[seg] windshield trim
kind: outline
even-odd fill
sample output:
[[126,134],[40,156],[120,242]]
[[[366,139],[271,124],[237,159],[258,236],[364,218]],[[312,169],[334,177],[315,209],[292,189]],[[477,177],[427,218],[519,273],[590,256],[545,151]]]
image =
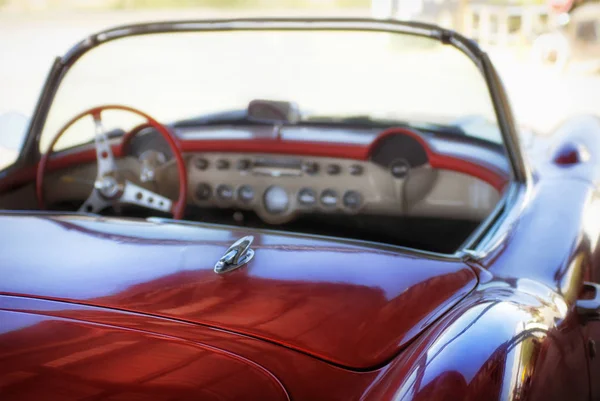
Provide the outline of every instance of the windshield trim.
[[[106,42],[127,37],[150,34],[177,32],[246,31],[290,30],[295,31],[371,31],[404,34],[434,38],[445,44],[453,46],[466,55],[477,67],[482,74],[488,87],[498,123],[508,154],[513,180],[526,184],[529,180],[530,175],[520,150],[518,134],[507,97],[496,71],[485,53],[475,42],[455,32],[426,23],[358,18],[253,18],[251,19],[227,19],[159,22],[125,25],[109,29],[90,36],[77,44],[55,63],[50,72],[38,104],[33,115],[23,150],[14,168],[22,167],[26,160],[39,160],[39,138],[43,130],[49,110],[61,82],[72,65],[85,53]],[[9,168],[0,173],[0,178],[14,169]]]

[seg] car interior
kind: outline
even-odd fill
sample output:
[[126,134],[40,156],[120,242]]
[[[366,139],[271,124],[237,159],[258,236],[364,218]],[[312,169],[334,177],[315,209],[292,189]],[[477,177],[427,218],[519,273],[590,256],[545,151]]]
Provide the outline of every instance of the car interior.
[[[440,253],[454,253],[497,205],[509,180],[509,170],[502,145],[462,134],[458,126],[451,131],[430,126],[416,127],[388,122],[362,121],[358,118],[341,122],[315,119],[299,120],[296,106],[288,102],[254,99],[245,110],[169,123],[166,128],[176,144],[173,149],[155,124],[141,124],[128,131],[116,127],[101,134],[112,151],[117,169],[102,181],[98,172],[106,155],[94,151],[94,141],[54,151],[35,168],[24,169],[15,182],[1,182],[0,209],[41,209],[142,218],[172,216],[168,203],[185,195],[183,219],[191,221],[340,237],[395,245]],[[131,201],[110,202],[112,195],[124,195],[117,183],[126,181],[137,184]],[[101,206],[89,204],[94,187],[107,199]],[[176,156],[180,156],[185,168],[179,169]]]

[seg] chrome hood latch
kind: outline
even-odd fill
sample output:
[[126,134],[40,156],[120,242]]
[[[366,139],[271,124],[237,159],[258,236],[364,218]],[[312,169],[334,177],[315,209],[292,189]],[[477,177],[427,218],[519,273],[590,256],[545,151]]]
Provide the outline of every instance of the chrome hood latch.
[[250,247],[254,239],[254,236],[245,236],[237,241],[227,249],[225,253],[214,266],[214,273],[222,274],[236,269],[248,263],[254,257],[254,251]]

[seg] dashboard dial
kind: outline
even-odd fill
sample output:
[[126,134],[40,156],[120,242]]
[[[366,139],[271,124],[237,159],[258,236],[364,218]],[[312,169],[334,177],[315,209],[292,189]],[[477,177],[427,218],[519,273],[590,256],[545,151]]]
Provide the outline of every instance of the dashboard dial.
[[201,201],[204,201],[209,200],[212,194],[212,189],[210,185],[206,183],[201,183],[197,185],[195,193],[197,199]]
[[310,206],[315,205],[317,201],[317,196],[314,190],[309,188],[304,188],[299,191],[298,196],[298,201],[301,205]]
[[320,198],[321,204],[327,207],[335,207],[338,199],[337,194],[334,190],[330,189],[325,189],[321,194]]
[[345,193],[343,197],[343,205],[347,208],[352,210],[356,210],[359,209],[362,204],[362,196],[359,192],[351,190]]
[[245,185],[241,186],[238,190],[238,197],[241,201],[245,203],[250,203],[254,198],[254,194],[255,196],[254,190],[251,186]]
[[217,188],[216,193],[218,198],[222,200],[228,201],[232,199],[233,199],[233,190],[231,186],[224,184],[217,186]]
[[289,197],[285,189],[279,186],[271,186],[265,191],[264,198],[264,202],[266,210],[270,213],[275,214],[279,214],[284,212],[288,209],[289,203]]

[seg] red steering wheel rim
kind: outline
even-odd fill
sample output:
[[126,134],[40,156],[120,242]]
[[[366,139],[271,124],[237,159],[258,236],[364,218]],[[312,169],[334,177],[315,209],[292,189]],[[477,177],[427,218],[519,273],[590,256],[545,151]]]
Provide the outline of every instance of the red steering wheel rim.
[[[45,209],[43,185],[44,175],[51,155],[54,147],[63,134],[76,122],[87,115],[94,117],[99,116],[103,111],[110,110],[117,110],[130,112],[146,119],[147,123],[159,132],[167,142],[174,156],[177,166],[179,178],[179,193],[177,201],[173,202],[171,210],[174,219],[182,219],[184,215],[187,196],[187,178],[185,162],[175,139],[167,128],[149,115],[132,107],[120,105],[105,105],[89,109],[77,115],[67,122],[59,131],[50,144],[47,151],[43,154],[38,164],[36,176],[36,194],[39,208],[43,210]],[[126,135],[119,146],[117,155],[124,155],[124,150],[131,135]]]

